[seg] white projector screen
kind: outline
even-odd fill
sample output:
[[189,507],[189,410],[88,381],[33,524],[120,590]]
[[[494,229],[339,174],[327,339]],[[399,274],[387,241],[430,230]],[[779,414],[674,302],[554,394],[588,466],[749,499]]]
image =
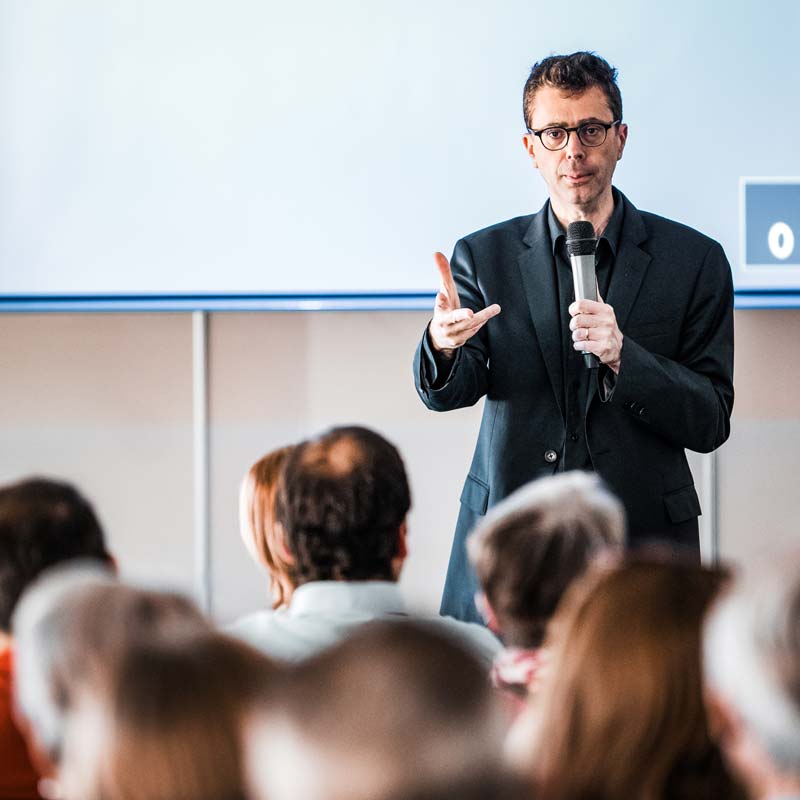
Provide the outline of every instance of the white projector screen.
[[739,260],[739,177],[800,174],[798,70],[794,52],[800,29],[796,2],[720,5],[682,0],[652,8],[635,0],[560,4],[515,0],[487,3],[452,0],[270,2],[251,0],[8,0],[0,4],[0,295],[9,298],[212,296],[236,298],[267,295],[397,295],[433,292],[437,283],[432,251],[450,252],[457,237],[509,217],[533,212],[547,199],[543,184],[522,150],[521,90],[532,62],[552,53],[592,48],[618,67],[630,142],[614,181],[637,206],[684,221],[721,240],[735,269]]

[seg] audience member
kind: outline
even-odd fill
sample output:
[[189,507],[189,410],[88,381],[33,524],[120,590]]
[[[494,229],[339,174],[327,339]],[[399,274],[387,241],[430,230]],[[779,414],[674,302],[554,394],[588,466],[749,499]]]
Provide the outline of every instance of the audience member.
[[538,797],[548,800],[588,798],[595,800],[702,800],[740,796],[711,737],[703,704],[700,647],[702,618],[724,579],[722,573],[687,564],[639,561],[587,576],[569,592],[552,625],[553,661],[542,691],[513,728],[508,747],[515,764],[536,781]]
[[384,622],[366,624],[342,642],[295,667],[285,686],[280,686],[249,727],[247,763],[255,800],[374,800],[394,793],[401,797],[413,788],[477,779],[498,769],[507,718],[486,678],[485,667],[470,648],[429,622]]
[[214,632],[149,641],[127,640],[118,658],[111,660],[105,686],[93,685],[70,716],[59,778],[64,800],[246,800],[243,763],[243,735],[246,716],[277,673],[269,659],[242,643]]
[[25,592],[13,617],[13,629],[17,652],[17,678],[15,696],[18,715],[40,772],[52,783],[59,770],[65,745],[65,729],[81,695],[99,690],[113,671],[113,664],[128,641],[169,638],[192,632],[211,631],[210,625],[192,602],[180,595],[142,590],[120,584],[108,573],[92,567],[66,565],[46,573]]
[[249,553],[256,563],[265,568],[269,576],[274,609],[287,605],[295,588],[291,555],[286,546],[282,529],[275,519],[275,501],[280,473],[293,447],[284,447],[269,453],[252,465],[243,481],[240,492],[240,534]]
[[754,800],[800,799],[800,552],[787,552],[779,562],[759,565],[741,577],[713,609],[705,631],[705,668],[709,714],[726,757]]
[[436,782],[404,789],[381,800],[536,800],[530,783],[498,769],[482,775],[469,775],[442,782]]
[[490,629],[501,636],[507,648],[496,658],[492,671],[493,684],[518,697],[524,697],[541,677],[541,667],[547,656],[542,646],[547,626],[568,586],[584,573],[594,559],[622,551],[625,534],[625,520],[623,506],[603,485],[596,475],[583,472],[569,472],[537,480],[519,489],[491,510],[468,540],[468,553],[482,590],[476,601]]
[[[410,492],[403,461],[394,446],[374,431],[359,427],[340,427],[297,446],[286,461],[278,490],[276,516],[284,531],[297,586],[286,611],[255,613],[229,631],[270,655],[283,660],[300,660],[341,639],[361,624],[376,619],[397,619],[408,615],[397,582],[407,554],[407,516],[410,506]],[[465,639],[490,663],[501,647],[494,636],[480,625],[435,617],[435,625]]]
[[21,800],[38,797],[37,784],[39,776],[30,759],[23,739],[12,717],[12,666],[15,650],[14,641],[10,633],[12,615],[23,592],[46,568],[75,559],[95,559],[106,564],[110,563],[101,526],[89,502],[73,486],[50,480],[34,478],[0,488],[0,797]]

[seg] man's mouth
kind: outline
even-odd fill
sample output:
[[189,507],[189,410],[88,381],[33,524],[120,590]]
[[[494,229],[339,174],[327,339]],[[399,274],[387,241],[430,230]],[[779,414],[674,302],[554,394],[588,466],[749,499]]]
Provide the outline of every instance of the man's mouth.
[[563,175],[564,179],[568,182],[573,183],[580,183],[585,181],[591,177],[591,173],[578,173],[574,174],[567,174]]

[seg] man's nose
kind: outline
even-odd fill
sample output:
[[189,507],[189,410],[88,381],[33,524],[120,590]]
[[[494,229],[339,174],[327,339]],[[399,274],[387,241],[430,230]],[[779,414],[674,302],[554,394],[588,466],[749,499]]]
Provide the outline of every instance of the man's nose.
[[577,131],[571,131],[566,147],[566,157],[579,159],[585,157],[585,147],[581,142],[577,134]]

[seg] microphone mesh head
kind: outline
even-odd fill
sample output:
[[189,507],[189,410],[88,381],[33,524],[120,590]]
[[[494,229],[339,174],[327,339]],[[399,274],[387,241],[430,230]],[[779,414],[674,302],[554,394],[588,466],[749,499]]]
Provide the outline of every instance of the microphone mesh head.
[[567,235],[566,242],[568,255],[572,256],[591,255],[595,253],[597,242],[593,225],[588,221],[583,220],[570,223],[567,230]]

